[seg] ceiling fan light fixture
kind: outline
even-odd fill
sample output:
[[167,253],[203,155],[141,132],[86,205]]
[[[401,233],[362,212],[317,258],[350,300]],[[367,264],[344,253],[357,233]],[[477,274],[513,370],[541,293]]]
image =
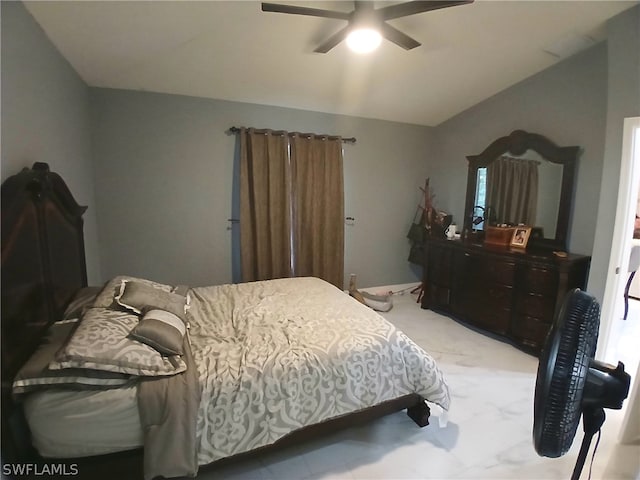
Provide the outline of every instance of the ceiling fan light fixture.
[[357,53],[368,53],[378,48],[382,41],[382,37],[379,31],[371,28],[359,28],[351,31],[346,39],[346,43],[351,50]]
[[380,44],[383,37],[389,41],[406,50],[412,50],[422,44],[389,24],[386,21],[440,9],[471,3],[475,0],[430,0],[420,1],[414,0],[375,8],[374,0],[354,0],[354,9],[350,12],[339,10],[328,10],[296,5],[285,5],[277,3],[262,2],[262,11],[336,19],[346,21],[347,25],[332,35],[317,47],[313,52],[325,54],[346,39],[349,48],[358,53],[367,53],[376,49]]

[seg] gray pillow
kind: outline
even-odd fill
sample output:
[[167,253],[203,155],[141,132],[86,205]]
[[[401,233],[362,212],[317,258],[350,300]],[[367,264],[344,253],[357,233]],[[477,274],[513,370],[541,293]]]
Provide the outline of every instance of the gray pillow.
[[53,370],[72,368],[87,368],[143,376],[163,376],[176,374],[186,370],[186,364],[179,355],[164,356],[152,347],[129,338],[129,334],[138,323],[138,318],[135,314],[104,308],[90,308],[85,313],[82,320],[66,345],[57,355],[55,360],[49,364],[49,368]]
[[184,322],[176,315],[168,311],[156,309],[149,309],[144,314],[137,326],[132,330],[129,336],[152,347],[162,354],[171,355],[183,355],[183,341],[186,330]]
[[52,325],[38,348],[18,372],[11,387],[15,396],[39,390],[48,389],[53,387],[83,390],[88,389],[103,389],[120,387],[129,383],[131,379],[130,375],[87,369],[78,369],[74,368],[61,370],[48,370],[48,364],[54,360],[57,352],[65,344],[77,325],[78,319],[60,321]]
[[115,299],[118,295],[123,281],[133,281],[152,286],[157,289],[169,292],[173,289],[171,286],[154,282],[149,280],[128,276],[116,276],[105,284],[92,306],[96,307],[120,309],[120,308]]
[[177,316],[185,322],[186,297],[177,293],[167,292],[150,285],[135,281],[131,281],[123,280],[119,294],[116,298],[116,302],[120,305],[136,313],[140,314],[144,310],[150,308],[162,310],[169,312]]

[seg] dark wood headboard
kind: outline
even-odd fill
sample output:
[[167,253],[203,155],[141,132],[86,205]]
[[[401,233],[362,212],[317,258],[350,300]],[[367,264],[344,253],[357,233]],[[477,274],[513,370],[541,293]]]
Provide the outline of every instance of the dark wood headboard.
[[3,384],[12,379],[16,372],[35,349],[48,325],[60,318],[66,306],[78,289],[87,285],[82,216],[87,207],[80,206],[75,200],[62,178],[57,174],[50,171],[47,163],[35,163],[31,169],[26,168],[6,180],[1,187],[2,230],[1,271],[1,352]]

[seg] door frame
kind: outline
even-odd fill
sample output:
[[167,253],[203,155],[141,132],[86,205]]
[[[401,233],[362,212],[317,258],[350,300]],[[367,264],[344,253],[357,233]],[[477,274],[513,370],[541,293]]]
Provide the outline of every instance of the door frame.
[[611,249],[601,313],[601,321],[596,358],[601,360],[617,362],[610,357],[615,354],[615,345],[612,345],[613,338],[612,333],[615,323],[622,318],[623,305],[621,300],[627,276],[636,205],[640,184],[640,162],[634,162],[634,158],[639,158],[640,150],[640,117],[624,118],[622,154],[616,213],[612,239]]

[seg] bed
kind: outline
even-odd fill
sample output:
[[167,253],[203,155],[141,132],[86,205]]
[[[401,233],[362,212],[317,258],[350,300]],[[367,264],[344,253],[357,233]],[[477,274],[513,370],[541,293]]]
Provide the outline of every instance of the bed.
[[[427,401],[449,409],[449,390],[433,358],[376,313],[329,284],[317,278],[280,279],[263,282],[190,288],[126,276],[118,277],[88,292],[81,217],[86,208],[77,204],[61,177],[40,163],[6,180],[2,187],[2,457],[5,463],[33,462],[43,465],[66,465],[88,478],[110,478],[123,473],[129,478],[194,475],[197,470],[298,441],[404,409],[419,426],[428,425],[429,409]],[[175,312],[188,328],[170,347],[148,336],[130,336],[174,307],[143,308],[170,298],[185,308]],[[48,368],[67,380],[73,371],[84,380],[80,389],[75,376],[70,385],[36,385],[22,380],[25,367],[46,348],[56,354]],[[155,355],[151,364],[132,370],[130,361],[142,346]],[[117,354],[134,350],[126,360],[111,361],[110,347],[127,343]],[[159,300],[138,300],[146,288]],[[106,354],[108,368],[99,362]],[[112,342],[116,332],[126,332]],[[58,334],[60,344],[50,340]],[[96,372],[99,378],[81,372]],[[81,310],[76,304],[83,295]]]

